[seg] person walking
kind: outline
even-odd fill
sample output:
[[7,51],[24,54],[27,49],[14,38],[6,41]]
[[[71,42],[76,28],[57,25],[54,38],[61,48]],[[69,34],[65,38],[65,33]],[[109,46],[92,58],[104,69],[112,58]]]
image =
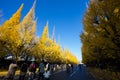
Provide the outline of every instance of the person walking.
[[28,76],[29,74],[28,80],[33,80],[35,75],[36,67],[34,62],[32,60],[32,62],[29,67],[29,73]]
[[51,63],[47,63],[46,66],[46,70],[51,69],[50,64]]
[[11,64],[9,66],[8,72],[6,78],[5,79],[9,80],[13,80],[15,75],[16,69],[17,71],[17,66],[16,61],[13,60]]
[[43,75],[44,75],[45,80],[50,80],[50,74],[51,76],[50,72],[50,68],[47,68],[47,69]]
[[50,64],[51,72],[55,71],[54,70],[54,64]]
[[25,78],[27,71],[28,66],[26,62],[25,62],[21,65],[20,69],[20,73],[19,80],[25,80]]
[[45,64],[44,60],[42,60],[39,66],[39,73],[38,80],[44,80],[44,75],[43,77],[44,72]]
[[73,72],[74,67],[72,63],[71,66],[71,71]]
[[67,66],[67,73],[70,73],[70,64],[67,64],[66,68]]

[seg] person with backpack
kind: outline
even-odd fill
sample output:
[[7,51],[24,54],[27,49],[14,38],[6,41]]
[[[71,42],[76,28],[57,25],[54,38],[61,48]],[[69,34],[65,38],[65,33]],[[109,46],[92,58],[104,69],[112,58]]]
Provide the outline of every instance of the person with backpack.
[[25,78],[27,71],[28,66],[26,62],[25,62],[21,65],[20,69],[20,73],[19,80],[25,80]]
[[36,67],[34,62],[32,62],[29,67],[29,78],[27,79],[32,80],[33,80],[35,75]]
[[43,76],[44,73],[45,63],[43,59],[39,66],[39,73],[38,80],[44,80],[44,74]]

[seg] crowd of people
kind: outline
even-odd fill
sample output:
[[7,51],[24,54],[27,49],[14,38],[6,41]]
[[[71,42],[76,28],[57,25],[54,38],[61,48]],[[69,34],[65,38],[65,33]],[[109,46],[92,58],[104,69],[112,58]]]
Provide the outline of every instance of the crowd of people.
[[[52,72],[56,69],[54,68],[58,66],[54,64],[47,63],[43,60],[42,60],[39,65],[38,67],[38,71],[37,68],[37,67],[34,61],[33,60],[29,66],[25,60],[19,68],[20,70],[19,79],[17,80],[26,80],[27,77],[27,80],[35,80],[33,79],[38,80],[50,80],[51,71]],[[15,73],[18,67],[16,62],[14,60],[9,66],[8,72],[6,78],[5,76],[5,80],[13,80],[15,75]],[[73,65],[71,64],[67,64],[66,67],[67,71],[70,72],[68,71],[73,71]],[[61,70],[63,67],[64,69],[64,65],[60,65],[60,68],[62,66]]]

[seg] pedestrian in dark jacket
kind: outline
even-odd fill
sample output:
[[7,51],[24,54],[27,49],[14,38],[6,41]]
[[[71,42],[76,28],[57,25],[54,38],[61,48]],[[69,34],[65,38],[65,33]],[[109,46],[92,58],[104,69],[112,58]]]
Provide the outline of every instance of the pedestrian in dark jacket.
[[73,72],[74,67],[72,63],[71,66],[71,71]]
[[43,75],[45,71],[44,68],[45,70],[45,63],[43,59],[39,66],[39,73],[38,80],[41,80],[39,79],[43,80],[44,79],[44,75]]
[[25,78],[27,71],[28,66],[26,62],[25,62],[21,65],[20,72],[19,80],[25,80]]
[[29,80],[33,80],[35,78],[36,66],[34,62],[33,60],[29,67]]

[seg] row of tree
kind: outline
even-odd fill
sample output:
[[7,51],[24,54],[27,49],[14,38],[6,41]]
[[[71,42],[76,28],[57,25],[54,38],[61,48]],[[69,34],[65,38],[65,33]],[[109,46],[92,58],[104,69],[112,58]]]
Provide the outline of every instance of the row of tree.
[[43,32],[40,38],[39,38],[35,35],[36,29],[36,22],[34,14],[35,4],[35,2],[32,7],[25,17],[24,17],[22,21],[20,21],[21,13],[23,7],[23,3],[20,7],[15,14],[13,14],[11,18],[3,23],[0,27],[0,56],[3,56],[9,53],[14,57],[14,59],[18,60],[20,56],[26,56],[28,59],[28,56],[34,56],[36,60],[40,61],[41,59],[45,59],[47,61],[54,63],[68,63],[77,64],[78,62],[77,58],[67,49],[65,49],[63,50],[60,45],[60,43],[56,43],[56,41],[48,36],[48,22],[44,28]]
[[82,52],[83,62],[89,65],[94,66],[98,66],[102,68],[107,67],[111,68],[115,68],[119,69],[120,65],[119,66],[120,60],[120,0],[91,0],[88,5],[89,5],[84,16],[83,22],[84,26],[84,31],[81,35],[81,40],[83,44],[82,47]]

